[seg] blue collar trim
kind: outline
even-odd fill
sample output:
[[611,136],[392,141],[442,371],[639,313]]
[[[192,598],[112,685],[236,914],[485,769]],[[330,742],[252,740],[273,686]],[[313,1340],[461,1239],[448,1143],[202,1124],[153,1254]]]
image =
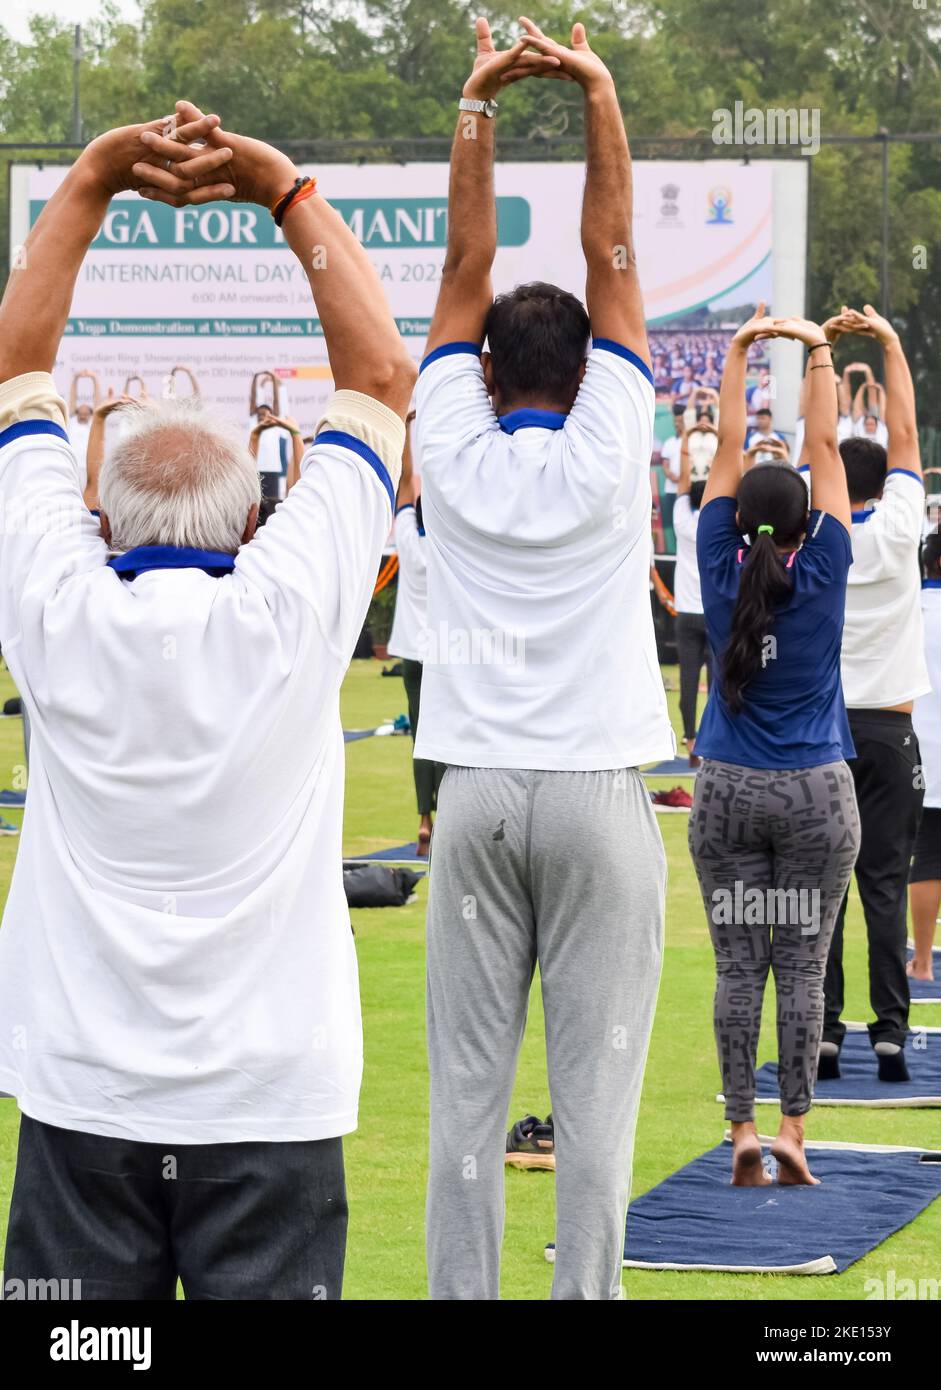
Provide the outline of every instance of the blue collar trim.
[[522,428],[540,428],[554,430],[563,429],[568,414],[535,408],[521,408],[512,411],[499,418],[500,429],[510,435]]
[[234,571],[235,557],[230,554],[189,547],[175,547],[155,545],[138,547],[114,557],[107,564],[124,578],[131,579],[146,571],[160,569],[179,569],[190,568],[201,569],[215,578]]
[[851,512],[851,519],[852,523],[862,523],[868,521],[874,514],[874,508],[870,508]]

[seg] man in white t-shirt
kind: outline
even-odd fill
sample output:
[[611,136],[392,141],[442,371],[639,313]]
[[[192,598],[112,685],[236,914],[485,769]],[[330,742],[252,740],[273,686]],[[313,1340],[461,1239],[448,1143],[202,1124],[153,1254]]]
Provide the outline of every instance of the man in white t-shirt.
[[[339,687],[364,619],[388,527],[414,374],[368,258],[339,215],[319,197],[297,201],[293,163],[270,146],[217,131],[217,121],[181,104],[179,139],[162,138],[163,122],[114,130],[86,147],[29,235],[29,272],[14,272],[0,311],[0,505],[26,520],[0,536],[0,642],[32,723],[29,798],[20,850],[0,933],[0,1089],[15,1094],[23,1115],[4,1266],[7,1279],[80,1279],[83,1299],[172,1299],[179,1276],[188,1299],[339,1298],[347,1224],[341,1136],[356,1128],[362,1052],[356,961],[340,869],[344,763]],[[228,196],[281,210],[286,239],[306,267],[311,244],[326,247],[325,267],[309,274],[337,385],[292,495],[257,537],[258,474],[239,434],[184,402],[166,400],[134,412],[101,466],[99,524],[83,504],[76,461],[51,373],[78,271],[115,193],[145,184],[152,200],[204,202]]]
[[[878,339],[884,353],[889,451],[870,439],[851,437],[840,443],[852,508],[852,566],[849,572],[841,660],[843,690],[856,756],[851,762],[863,832],[855,873],[867,923],[870,999],[876,1018],[868,1027],[882,1081],[908,1080],[904,1051],[908,1038],[909,990],[906,972],[906,894],[909,869],[923,798],[917,738],[912,723],[913,701],[931,689],[924,655],[918,555],[925,507],[912,378],[896,331],[868,305],[863,313],[847,309],[838,319],[840,334],[860,333]],[[844,902],[830,949],[826,979],[826,1013],[819,1074],[825,1078],[839,1075],[839,1051],[844,1037],[842,961]]]
[[[495,55],[486,22],[479,20],[477,67],[466,84],[452,153],[447,257],[416,395],[416,436],[428,550],[428,639],[416,756],[445,761],[433,847],[428,920],[428,1035],[431,1095],[427,1249],[433,1299],[498,1298],[506,1118],[534,969],[539,964],[545,1010],[549,1079],[555,1133],[557,1221],[553,1298],[619,1298],[633,1134],[660,969],[665,881],[664,849],[638,765],[673,755],[675,747],[657,661],[648,587],[654,395],[641,296],[632,249],[632,182],[628,148],[614,83],[576,24],[571,50],[548,40],[527,20],[521,21],[535,53],[530,61],[520,45]],[[494,300],[490,273],[496,248],[493,165],[495,99],[508,70],[550,60],[582,86],[585,96],[587,163],[582,222],[589,313],[574,296],[548,284],[522,285]]]
[[660,458],[664,473],[664,481],[660,499],[662,525],[666,531],[673,531],[673,518],[680,476],[680,455],[684,430],[684,420],[685,406],[678,404],[673,405],[674,434],[660,445]]
[[[695,740],[698,727],[697,712],[700,676],[705,666],[708,687],[712,684],[712,664],[705,622],[697,554],[697,542],[699,515],[708,474],[716,449],[712,447],[708,464],[703,451],[695,468],[690,447],[690,436],[686,436],[681,454],[681,473],[678,496],[674,513],[677,547],[674,585],[675,629],[680,682],[680,713],[683,726],[683,740],[687,748],[690,766],[697,767],[702,760],[695,754]],[[691,432],[699,436],[702,444],[711,439],[717,447],[718,436],[711,426]]]
[[[388,644],[389,654],[401,658],[411,735],[414,745],[419,726],[423,664],[427,643],[427,549],[422,510],[420,477],[413,472],[410,442],[407,436],[393,532],[398,560],[398,578],[393,622]],[[415,850],[419,857],[428,857],[439,786],[444,772],[444,764],[413,757],[412,764],[419,823]]]
[[748,430],[745,442],[745,453],[751,455],[750,464],[758,464],[770,462],[789,462],[789,452],[787,443],[783,435],[773,427],[773,418],[770,408],[762,407],[756,411],[754,426]]
[[293,433],[278,421],[270,407],[262,402],[258,407],[249,442],[250,450],[254,453],[258,470],[261,476],[262,496],[265,501],[276,503],[286,495],[286,481],[292,455]]

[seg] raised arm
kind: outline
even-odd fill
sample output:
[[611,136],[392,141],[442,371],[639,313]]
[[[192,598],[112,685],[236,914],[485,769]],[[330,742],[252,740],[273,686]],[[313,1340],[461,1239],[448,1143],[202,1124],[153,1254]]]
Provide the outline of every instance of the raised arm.
[[[114,129],[91,143],[81,154],[39,216],[26,241],[23,268],[12,270],[0,308],[0,382],[32,371],[51,372],[65,327],[81,263],[105,216],[112,195],[141,183],[131,170],[139,154],[142,133],[156,133],[163,121]],[[188,171],[188,178],[207,178],[226,160],[220,149],[197,152]],[[209,201],[229,186],[217,183],[198,189],[199,201]],[[196,135],[209,133],[211,117],[200,124]]]
[[481,110],[459,109],[450,162],[447,246],[440,287],[427,343],[427,351],[451,341],[482,343],[485,319],[493,298],[491,272],[497,245],[497,222],[493,172],[496,100],[505,86],[523,76],[558,68],[558,60],[525,53],[527,41],[522,39],[506,51],[496,51],[487,19],[476,19],[477,52],[473,70],[463,89],[461,101],[480,104]]
[[407,505],[414,505],[418,492],[416,475],[414,473],[411,446],[411,425],[415,414],[414,410],[406,417],[406,435],[403,456],[402,471],[396,499],[396,510]]
[[773,319],[764,317],[764,304],[760,302],[754,317],[739,328],[730,344],[723,371],[719,400],[718,448],[710,469],[703,497],[703,507],[717,496],[735,497],[742,475],[744,446],[747,430],[747,411],[745,391],[749,347],[755,340],[777,336]]
[[97,511],[99,507],[99,479],[105,451],[106,420],[117,408],[128,407],[140,407],[139,401],[129,396],[114,397],[110,387],[107,396],[94,410],[88,438],[86,453],[86,484],[82,498],[90,511]]
[[[368,255],[338,212],[319,194],[292,202],[283,217],[283,232],[307,276],[324,333],[335,387],[368,395],[405,418],[416,372],[399,334],[377,275]],[[290,192],[298,177],[290,158],[263,142],[213,129],[207,140],[212,149],[229,149],[231,157],[220,171],[232,188],[232,200],[256,203],[271,210]],[[139,138],[149,151],[135,166],[137,176],[149,178],[148,195],[178,205],[173,187],[175,176],[164,168],[168,159],[188,173],[193,152],[184,142],[202,113],[188,103],[177,103],[177,113],[185,123],[174,140],[146,130]]]
[[852,311],[852,331],[876,338],[882,346],[884,357],[885,395],[885,422],[888,432],[888,465],[890,469],[902,469],[923,477],[917,430],[915,394],[910,370],[897,333],[889,322],[875,311],[871,305],[866,305],[862,314]]
[[647,339],[643,304],[635,257],[632,222],[633,210],[632,169],[628,142],[614,82],[606,67],[589,47],[583,23],[573,25],[571,49],[549,40],[530,20],[523,18],[521,22],[537,52],[559,59],[561,75],[570,77],[582,87],[585,101],[586,177],[582,208],[581,239],[587,267],[586,300],[593,337],[613,340],[629,348],[649,366],[651,361]]
[[805,377],[806,384],[805,397],[806,404],[804,456],[809,463],[812,505],[817,509],[827,512],[849,529],[851,525],[851,512],[845,470],[839,451],[837,435],[836,386],[830,338],[817,323],[799,318],[786,318],[775,321],[779,334],[803,343],[810,351]]
[[83,369],[73,373],[69,397],[69,417],[75,415],[79,404],[77,388],[80,379],[89,379],[93,383],[92,408],[97,407],[101,401],[101,383],[97,372],[91,369]]

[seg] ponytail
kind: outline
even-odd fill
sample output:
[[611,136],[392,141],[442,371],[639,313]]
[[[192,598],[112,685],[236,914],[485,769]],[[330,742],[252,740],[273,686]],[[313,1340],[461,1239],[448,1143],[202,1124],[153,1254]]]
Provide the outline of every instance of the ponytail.
[[763,664],[763,644],[774,622],[774,607],[791,593],[791,574],[778,554],[778,547],[796,550],[800,546],[808,522],[808,493],[802,477],[790,464],[768,463],[753,466],[744,474],[737,491],[737,524],[741,533],[752,538],[741,569],[737,599],[732,615],[730,637],[722,659],[723,692],[733,714],[742,712],[747,684],[759,673]]
[[770,528],[764,527],[753,539],[743,563],[737,599],[732,617],[730,636],[723,658],[723,688],[727,704],[734,714],[743,709],[745,688],[762,667],[763,643],[774,621],[774,605],[784,599],[791,590],[790,577],[778,553]]

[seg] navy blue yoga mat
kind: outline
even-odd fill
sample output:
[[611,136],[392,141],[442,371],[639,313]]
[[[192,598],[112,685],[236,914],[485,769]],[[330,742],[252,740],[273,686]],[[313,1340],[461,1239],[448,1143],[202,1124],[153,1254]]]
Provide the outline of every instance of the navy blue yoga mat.
[[376,729],[364,729],[362,730],[344,730],[343,733],[344,742],[347,743],[367,738],[375,735]]
[[[891,1083],[879,1081],[875,1056],[865,1030],[847,1032],[840,1054],[841,1079],[832,1081],[817,1081],[814,1098],[814,1105],[857,1105],[875,1107],[941,1107],[941,1032],[914,1029],[904,1050],[911,1081]],[[777,1063],[765,1063],[757,1072],[756,1101],[778,1104]]]
[[[941,1154],[931,1155],[937,1162],[923,1161],[922,1150],[880,1151],[859,1146],[836,1148],[808,1143],[807,1151],[812,1171],[822,1180],[819,1187],[788,1187],[776,1183],[760,1188],[731,1187],[731,1145],[725,1142],[702,1155],[629,1204],[623,1264],[627,1267],[811,1274],[840,1273],[922,1212],[941,1192]],[[547,1259],[554,1259],[554,1247],[546,1248]]]
[[812,1170],[821,1180],[820,1187],[788,1187],[775,1183],[763,1188],[733,1188],[730,1183],[731,1145],[718,1145],[630,1204],[625,1251],[625,1265],[772,1270],[815,1273],[842,1272],[914,1218],[941,1194],[941,1154],[933,1155],[937,1162],[924,1162],[919,1151],[888,1152],[806,1146]]
[[[909,977],[909,985],[912,1004],[935,1003],[941,1004],[941,947],[936,946],[933,951],[933,957],[934,981],[919,980]],[[912,959],[913,951],[909,949],[907,955],[908,960]]]
[[376,851],[354,857],[358,862],[365,861],[382,861],[398,863],[410,863],[415,862],[425,865],[429,863],[428,856],[418,857],[416,852],[417,846],[415,841],[405,845]]
[[684,757],[674,757],[673,759],[662,762],[651,767],[642,769],[643,777],[678,776],[694,778],[696,774],[696,769],[689,766],[688,759]]

